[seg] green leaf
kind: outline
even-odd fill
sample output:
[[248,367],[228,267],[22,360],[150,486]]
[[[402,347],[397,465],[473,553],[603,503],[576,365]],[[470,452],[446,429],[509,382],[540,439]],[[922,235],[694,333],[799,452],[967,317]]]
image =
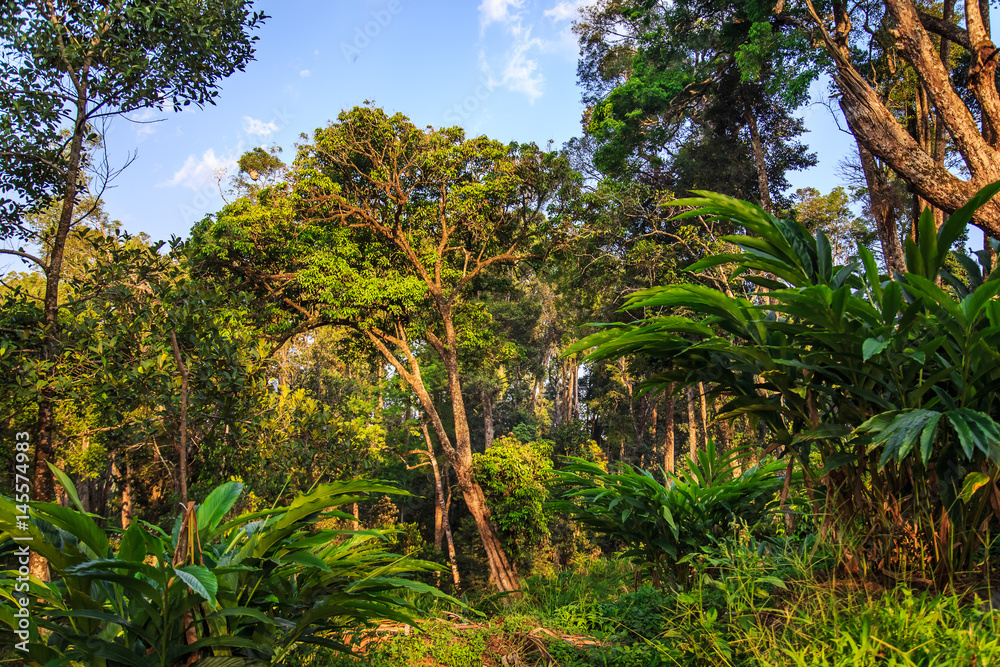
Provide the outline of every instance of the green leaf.
[[196,667],[266,667],[271,664],[270,662],[258,660],[250,658],[226,656],[206,656],[201,658],[193,664]]
[[968,503],[977,490],[985,485],[989,482],[989,476],[981,472],[969,472],[965,479],[959,496],[963,503]]
[[962,449],[968,460],[972,460],[975,452],[978,449],[995,463],[1000,464],[1000,426],[990,416],[978,411],[965,408],[950,410],[947,414],[952,425],[959,438]]
[[890,345],[891,341],[880,341],[874,338],[867,338],[862,345],[862,357],[864,361],[868,361],[873,356],[880,353]]
[[54,476],[59,482],[66,492],[68,497],[79,512],[86,513],[73,482],[64,472],[49,461],[45,462]]
[[173,570],[177,577],[195,592],[214,605],[216,604],[215,599],[218,589],[218,580],[213,572],[206,567],[201,565],[188,565],[180,568],[174,567]]
[[1000,180],[982,188],[964,205],[953,213],[942,225],[937,234],[936,244],[937,254],[935,258],[935,268],[938,269],[943,266],[948,252],[964,231],[978,209],[1000,192]]
[[832,455],[826,458],[822,469],[820,473],[821,477],[826,475],[832,471],[848,465],[857,463],[858,459],[857,455],[852,453],[840,452]]
[[125,532],[122,537],[121,543],[118,553],[118,558],[128,561],[135,561],[142,562],[146,555],[145,541],[141,527],[137,522],[133,522]]
[[67,507],[63,507],[50,503],[33,502],[31,506],[39,517],[67,531],[92,550],[92,556],[98,558],[107,557],[109,548],[108,539],[105,534],[89,516]]
[[196,514],[199,531],[202,535],[203,542],[207,542],[210,535],[212,535],[219,523],[229,511],[241,494],[243,489],[243,483],[232,481],[216,487],[198,508]]
[[325,561],[313,554],[302,551],[294,551],[278,559],[282,563],[293,563],[306,566],[306,567],[315,568],[327,572],[331,572],[330,568]]

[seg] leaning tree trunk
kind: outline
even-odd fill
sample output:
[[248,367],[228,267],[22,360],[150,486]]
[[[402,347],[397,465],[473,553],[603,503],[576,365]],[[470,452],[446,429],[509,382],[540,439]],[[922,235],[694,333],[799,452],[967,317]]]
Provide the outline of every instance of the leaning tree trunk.
[[438,536],[439,527],[447,546],[447,550],[453,583],[456,590],[460,589],[460,578],[457,566],[457,558],[448,515],[448,511],[443,488],[442,479],[435,455],[432,442],[426,421],[422,421],[421,428],[424,436],[427,454],[434,478],[436,507],[435,516],[435,543],[437,550],[441,550],[441,540]]
[[[944,21],[920,10],[912,0],[885,0],[885,7],[893,25],[896,49],[912,68],[927,97],[927,108],[932,109],[945,127],[953,145],[968,167],[970,176],[967,181],[950,172],[909,133],[870,82],[854,64],[850,35],[853,26],[847,11],[835,12],[835,30],[827,30],[828,19],[821,16],[811,4],[807,4],[813,26],[836,67],[833,78],[841,94],[840,103],[849,127],[856,140],[907,182],[918,196],[946,212],[953,212],[965,204],[981,187],[1000,179],[1000,157],[997,150],[997,127],[1000,122],[1000,96],[996,87],[997,50],[988,33],[989,16],[976,0],[967,0],[965,4],[965,28]],[[938,36],[944,35],[970,52],[969,90],[979,104],[981,126],[952,84],[950,68],[942,62],[940,53],[931,36],[931,32]],[[989,235],[1000,239],[1000,202],[995,198],[978,208],[973,221]]]
[[445,364],[453,413],[454,441],[449,435],[423,382],[419,364],[405,337],[405,332],[400,328],[398,337],[382,336],[401,348],[407,360],[407,366],[389,350],[383,339],[372,330],[364,330],[363,333],[393,366],[416,395],[429,419],[447,460],[455,473],[459,488],[475,523],[485,550],[492,580],[502,592],[516,592],[520,587],[517,575],[505,553],[494,525],[482,489],[474,480],[472,466],[471,438],[458,369],[456,336],[450,318],[444,313],[446,340],[441,342],[432,332],[427,332],[427,339]]
[[459,374],[456,343],[452,333],[449,337],[445,360],[454,421],[455,445],[450,461],[467,506],[475,522],[486,553],[493,581],[502,592],[513,592],[520,589],[520,582],[504,550],[494,525],[483,491],[473,477],[472,464],[471,438]]

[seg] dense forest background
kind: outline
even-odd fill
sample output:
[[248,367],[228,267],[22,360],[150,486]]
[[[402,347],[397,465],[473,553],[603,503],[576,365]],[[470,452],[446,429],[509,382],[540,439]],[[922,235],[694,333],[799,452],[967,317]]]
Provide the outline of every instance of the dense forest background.
[[[841,572],[884,577],[912,566],[919,580],[939,586],[990,561],[986,537],[998,516],[995,370],[990,366],[998,205],[992,202],[1000,115],[987,7],[978,4],[836,3],[656,2],[603,0],[583,8],[574,28],[581,48],[578,73],[586,110],[578,137],[559,148],[473,137],[459,127],[419,128],[404,113],[363,102],[303,138],[291,155],[258,147],[243,154],[225,189],[227,205],[196,223],[185,238],[161,242],[127,234],[100,198],[116,171],[104,160],[102,122],[171,97],[178,107],[212,101],[219,82],[253,58],[254,27],[266,19],[238,1],[192,22],[183,3],[159,2],[157,12],[134,3],[66,4],[47,14],[30,5],[0,10],[4,51],[2,176],[4,253],[31,266],[4,276],[0,288],[0,423],[7,443],[29,434],[30,449],[0,448],[0,464],[29,478],[32,499],[88,512],[102,531],[180,527],[179,509],[231,481],[243,485],[234,512],[265,511],[328,484],[362,479],[388,482],[405,493],[359,492],[328,525],[338,530],[391,529],[390,548],[446,567],[424,579],[456,595],[472,590],[520,591],[525,577],[555,573],[620,549],[625,538],[559,501],[553,478],[568,486],[619,469],[662,481],[715,479],[710,461],[726,461],[727,474],[748,484],[762,470],[771,480],[739,492],[751,517],[764,490],[783,512],[768,530],[788,538],[810,534],[842,540]],[[858,146],[840,188],[791,190],[787,174],[814,164],[797,116],[812,81],[822,77],[834,90]],[[964,253],[967,221],[984,231],[985,247]],[[649,556],[654,582],[688,576]],[[44,558],[34,554],[30,569],[40,582],[52,578]],[[18,478],[3,476],[0,494],[23,494]],[[176,24],[188,25],[180,51]]]

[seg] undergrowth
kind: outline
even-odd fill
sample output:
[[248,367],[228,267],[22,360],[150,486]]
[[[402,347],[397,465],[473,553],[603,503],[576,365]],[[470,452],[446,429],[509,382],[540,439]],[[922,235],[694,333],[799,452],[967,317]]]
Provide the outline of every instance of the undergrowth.
[[[744,536],[687,558],[694,585],[683,591],[661,591],[644,583],[636,587],[632,567],[623,559],[594,560],[547,578],[526,578],[520,597],[481,596],[468,601],[484,615],[459,622],[430,621],[423,630],[380,640],[356,658],[311,652],[296,655],[295,667],[417,667],[490,665],[514,664],[571,667],[754,667],[761,665],[804,667],[926,666],[957,667],[1000,665],[1000,615],[974,594],[937,594],[900,585],[888,588],[833,576],[832,558],[808,542],[791,545],[762,543]],[[444,618],[448,610],[428,610],[428,617]]]

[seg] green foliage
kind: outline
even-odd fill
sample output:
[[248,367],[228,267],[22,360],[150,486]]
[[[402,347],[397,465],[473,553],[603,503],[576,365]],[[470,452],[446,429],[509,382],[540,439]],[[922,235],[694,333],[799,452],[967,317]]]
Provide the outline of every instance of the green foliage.
[[483,490],[494,521],[504,537],[511,543],[517,556],[530,561],[535,552],[548,540],[551,515],[545,504],[547,497],[544,481],[551,469],[552,442],[540,440],[524,443],[512,436],[497,438],[491,447],[483,453],[473,454],[473,467],[475,478]]
[[562,456],[580,458],[590,462],[600,463],[604,461],[606,457],[595,441],[591,439],[591,434],[585,422],[578,420],[570,420],[561,424],[552,431],[551,436],[555,447],[553,452],[558,456]]
[[[439,566],[387,553],[380,544],[385,535],[375,531],[316,530],[315,523],[329,517],[351,518],[336,508],[374,493],[399,492],[378,482],[356,481],[322,484],[285,505],[224,520],[243,489],[234,481],[216,488],[198,508],[177,519],[172,534],[136,521],[124,532],[108,534],[82,508],[66,475],[52,467],[77,509],[39,502],[31,503],[31,548],[48,560],[54,578],[51,583],[30,579],[32,627],[27,663],[38,666],[54,660],[137,666],[172,665],[192,654],[241,657],[240,665],[255,660],[279,662],[294,644],[311,643],[347,651],[341,633],[358,630],[386,618],[409,623],[411,607],[400,599],[399,592],[444,596],[437,590],[404,577],[411,573]],[[11,499],[0,498],[0,540],[7,544],[24,531],[16,526],[16,516],[21,513]],[[12,603],[26,593],[15,588],[16,572],[7,572],[0,582],[0,594]],[[0,620],[13,629],[16,625],[12,607],[4,607]]]
[[959,252],[952,255],[968,274],[965,283],[945,268],[949,253],[977,209],[1000,189],[998,183],[985,188],[936,230],[929,210],[921,219],[919,242],[906,241],[907,274],[880,276],[872,253],[859,246],[858,259],[845,266],[834,266],[831,244],[822,230],[813,236],[799,223],[775,218],[754,205],[709,192],[676,204],[696,207],[680,217],[703,216],[730,220],[747,229],[748,235],[726,237],[743,251],[706,258],[690,270],[734,262],[744,280],[769,288],[768,303],[757,303],[696,285],[677,285],[638,292],[628,307],[693,313],[689,315],[655,315],[630,328],[605,330],[578,344],[577,349],[599,345],[591,358],[602,359],[638,354],[667,362],[671,368],[646,386],[699,381],[712,368],[710,393],[727,397],[722,418],[746,415],[767,425],[775,442],[794,454],[817,510],[822,534],[838,534],[880,567],[932,569],[940,580],[972,565],[972,556],[981,545],[989,511],[990,485],[1000,473],[1000,428],[994,419],[1000,375],[1000,274],[985,250],[976,261]]
[[[255,38],[249,34],[261,26],[266,16],[251,10],[251,3],[244,0],[224,0],[194,5],[181,1],[143,2],[54,2],[47,5],[11,1],[0,6],[0,188],[0,235],[30,235],[21,224],[21,213],[60,196],[70,185],[66,169],[71,138],[79,140],[93,132],[92,123],[112,115],[167,105],[178,111],[189,104],[212,104],[218,94],[219,80],[246,66],[253,59]],[[76,128],[73,137],[62,133],[68,125]]]
[[679,584],[686,580],[686,571],[681,565],[683,558],[718,539],[734,522],[740,521],[754,525],[766,514],[783,482],[775,473],[783,467],[778,462],[752,467],[735,475],[739,459],[746,454],[746,448],[718,453],[712,440],[707,447],[698,453],[698,461],[687,459],[689,478],[668,477],[666,486],[657,481],[651,472],[623,464],[617,471],[607,472],[596,464],[577,459],[553,474],[550,487],[557,500],[553,506],[597,530],[624,543],[627,555],[640,565],[651,567],[655,584],[659,584],[662,577],[673,571]]
[[[586,9],[576,27],[581,43],[579,78],[590,110],[585,127],[594,166],[605,174],[652,183],[659,192],[709,188],[760,201],[764,196],[759,186],[753,143],[758,140],[767,159],[766,171],[771,197],[783,203],[782,192],[787,189],[786,172],[815,163],[815,159],[796,138],[804,131],[791,112],[808,98],[808,87],[817,74],[815,64],[798,56],[804,43],[794,26],[766,19],[772,8],[757,8],[750,3],[717,1],[701,3],[683,1],[666,4],[634,0],[603,0]],[[747,118],[753,118],[760,130],[752,135]]]

